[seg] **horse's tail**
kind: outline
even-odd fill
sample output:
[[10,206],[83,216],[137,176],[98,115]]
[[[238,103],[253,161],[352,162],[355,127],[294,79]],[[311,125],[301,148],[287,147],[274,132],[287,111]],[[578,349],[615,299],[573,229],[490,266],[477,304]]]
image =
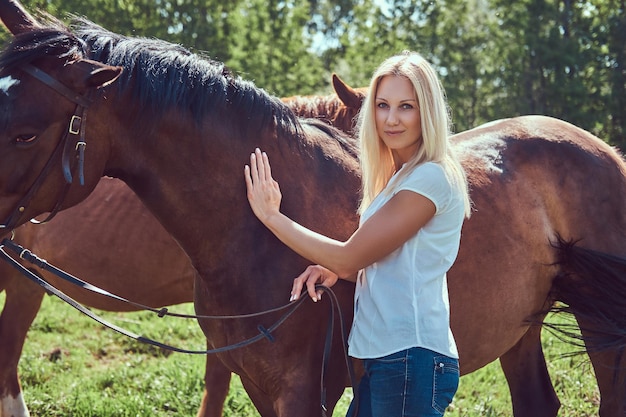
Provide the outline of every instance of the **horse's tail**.
[[578,246],[575,241],[567,241],[558,235],[556,241],[551,243],[557,252],[557,263],[560,271],[553,281],[549,297],[556,302],[550,307],[551,312],[572,314],[577,320],[580,327],[580,334],[576,324],[569,323],[543,323],[548,327],[568,341],[575,343],[589,351],[617,350],[623,352],[626,347],[626,258],[595,251]]

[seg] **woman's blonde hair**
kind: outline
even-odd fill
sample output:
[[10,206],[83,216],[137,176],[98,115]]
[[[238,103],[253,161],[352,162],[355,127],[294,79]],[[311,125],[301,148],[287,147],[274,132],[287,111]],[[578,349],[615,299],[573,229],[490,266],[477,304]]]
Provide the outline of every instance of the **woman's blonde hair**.
[[449,144],[448,138],[451,133],[451,119],[443,87],[433,67],[418,53],[406,51],[399,55],[393,56],[384,61],[373,74],[369,90],[358,118],[358,128],[361,150],[362,188],[363,195],[358,213],[363,213],[373,200],[386,186],[398,168],[395,162],[391,151],[378,136],[375,119],[375,109],[377,89],[384,76],[403,76],[410,80],[414,88],[419,107],[422,131],[421,144],[412,159],[406,163],[407,167],[393,182],[398,182],[417,165],[426,162],[436,162],[442,166],[450,183],[461,191],[464,196],[466,217],[469,217],[471,210],[467,183],[464,171]]

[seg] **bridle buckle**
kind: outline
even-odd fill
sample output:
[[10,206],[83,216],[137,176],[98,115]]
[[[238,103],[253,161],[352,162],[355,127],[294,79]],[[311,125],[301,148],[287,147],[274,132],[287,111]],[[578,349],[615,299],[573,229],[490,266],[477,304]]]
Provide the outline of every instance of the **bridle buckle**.
[[77,135],[80,133],[80,132],[82,120],[81,116],[73,115],[69,123],[69,127],[68,131],[70,134]]

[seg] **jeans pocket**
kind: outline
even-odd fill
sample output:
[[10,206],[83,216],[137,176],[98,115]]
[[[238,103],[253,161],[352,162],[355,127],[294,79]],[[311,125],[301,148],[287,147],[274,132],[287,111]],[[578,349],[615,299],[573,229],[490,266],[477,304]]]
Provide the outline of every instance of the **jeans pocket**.
[[433,388],[432,407],[443,415],[446,409],[451,402],[458,388],[460,376],[458,360],[444,356],[434,356],[433,383]]
[[364,367],[369,376],[382,386],[387,386],[387,384],[404,386],[406,381],[407,363],[407,356],[406,351],[402,351],[384,357],[373,359],[364,360]]

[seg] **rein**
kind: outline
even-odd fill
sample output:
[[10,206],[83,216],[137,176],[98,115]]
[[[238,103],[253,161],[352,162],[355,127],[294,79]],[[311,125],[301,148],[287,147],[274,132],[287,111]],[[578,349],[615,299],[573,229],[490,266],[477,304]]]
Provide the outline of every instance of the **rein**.
[[[297,301],[279,307],[256,313],[237,315],[214,316],[208,315],[192,315],[172,313],[166,308],[157,309],[152,307],[131,301],[88,283],[52,265],[27,249],[8,238],[4,238],[0,243],[0,257],[31,281],[42,287],[49,293],[56,296],[74,308],[102,325],[134,340],[174,352],[193,354],[209,354],[220,353],[244,347],[266,338],[271,342],[275,342],[275,337],[271,334],[292,315],[302,304],[307,297],[302,297]],[[26,268],[5,251],[6,248],[24,260],[41,269],[45,270],[70,283],[84,289],[134,306],[144,310],[154,312],[161,318],[165,316],[199,319],[235,319],[255,317],[287,309],[289,310],[268,328],[258,325],[259,334],[240,342],[219,348],[203,350],[191,350],[173,346],[136,334],[109,322],[61,291],[33,272]],[[328,322],[322,362],[322,366],[320,383],[322,416],[327,417],[326,376],[329,364],[336,313],[340,324],[340,331],[345,361],[352,385],[356,390],[356,379],[352,363],[348,355],[347,344],[347,333],[344,320],[337,297],[331,289],[320,284],[315,287],[329,294],[330,304],[330,316]]]
[[[57,157],[61,156],[62,168],[66,183],[58,198],[57,202],[44,221],[30,220],[34,223],[44,223],[52,219],[59,211],[73,181],[72,174],[74,160],[70,156],[72,152],[76,152],[74,158],[78,164],[78,173],[80,185],[84,185],[84,153],[86,145],[84,127],[86,120],[87,109],[92,102],[89,98],[74,92],[43,71],[30,64],[24,64],[20,68],[25,72],[54,90],[77,105],[69,122],[67,130],[61,139],[40,173],[27,192],[20,200],[13,211],[0,228],[11,230],[19,223],[26,209],[51,172]],[[76,139],[70,142],[70,137]]]
[[[275,340],[271,332],[281,325],[302,303],[305,297],[295,303],[291,303],[281,307],[258,313],[233,316],[213,316],[174,314],[168,312],[167,308],[157,309],[133,302],[90,284],[52,265],[18,244],[6,238],[0,242],[0,256],[27,278],[79,311],[103,325],[135,340],[165,349],[181,353],[198,354],[204,354],[219,353],[246,346],[259,340],[266,338],[272,342]],[[5,248],[15,253],[22,259],[42,269],[50,272],[62,279],[72,284],[92,292],[130,304],[136,307],[156,313],[159,317],[170,316],[199,319],[229,319],[253,317],[271,313],[291,307],[280,319],[267,329],[260,325],[257,327],[261,334],[238,343],[221,348],[206,350],[189,350],[168,345],[134,333],[119,327],[105,320],[52,285],[39,276],[23,266],[5,251]]]

